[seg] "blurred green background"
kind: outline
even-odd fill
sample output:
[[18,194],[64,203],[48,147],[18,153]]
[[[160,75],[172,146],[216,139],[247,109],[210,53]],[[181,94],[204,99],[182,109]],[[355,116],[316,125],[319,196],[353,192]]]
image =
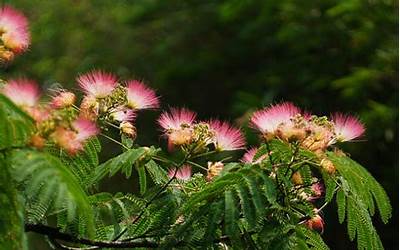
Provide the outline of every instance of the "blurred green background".
[[[246,126],[248,115],[256,109],[283,100],[290,101],[317,114],[329,114],[335,111],[342,111],[358,115],[367,126],[367,135],[359,142],[344,146],[354,159],[365,165],[389,193],[394,209],[394,215],[389,225],[384,225],[376,218],[377,228],[386,249],[398,249],[398,43],[398,2],[381,0],[316,0],[312,1],[276,0],[257,1],[253,0],[229,0],[219,1],[201,0],[171,1],[141,0],[14,0],[2,1],[20,9],[31,19],[32,43],[30,51],[2,71],[2,77],[27,76],[40,82],[44,88],[54,87],[57,82],[68,88],[77,89],[74,78],[79,74],[95,68],[105,69],[117,73],[122,79],[135,78],[142,79],[155,89],[162,98],[163,108],[171,106],[185,106],[198,112],[201,118],[218,117]],[[323,236],[333,249],[355,249],[356,245],[348,241],[344,225],[338,225],[335,204],[325,211],[326,229]],[[138,141],[142,144],[163,144],[154,121],[160,112],[147,112],[140,115],[137,122],[139,134]],[[107,184],[108,190],[130,189],[134,180],[113,179]],[[31,249],[45,249],[43,242],[32,236]],[[245,130],[250,144],[257,144],[257,137],[249,130]],[[106,144],[106,157],[119,149],[114,145]]]

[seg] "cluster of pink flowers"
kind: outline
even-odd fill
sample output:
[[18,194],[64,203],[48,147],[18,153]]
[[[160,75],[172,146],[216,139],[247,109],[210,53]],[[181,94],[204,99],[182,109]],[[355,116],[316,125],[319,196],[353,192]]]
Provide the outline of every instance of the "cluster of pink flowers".
[[271,106],[255,112],[250,120],[251,126],[260,131],[267,140],[274,138],[278,138],[287,141],[299,141],[303,147],[315,152],[326,150],[327,147],[337,142],[341,142],[350,141],[361,136],[364,132],[364,126],[360,123],[358,119],[352,116],[338,113],[331,116],[331,120],[311,115],[306,112],[302,112],[301,109],[289,102],[286,102]]
[[1,43],[0,48],[0,60],[7,62],[13,60],[14,56],[23,52],[26,51],[29,46],[30,42],[30,35],[28,27],[28,22],[25,16],[20,12],[9,6],[5,5],[0,10],[0,39]]
[[197,153],[207,148],[207,146],[212,145],[216,151],[228,151],[242,149],[245,145],[245,140],[243,135],[239,129],[232,126],[229,123],[217,120],[212,120],[204,122],[196,122],[196,113],[183,108],[181,109],[173,109],[169,112],[163,112],[158,120],[158,122],[168,140],[168,148],[172,150],[177,147]]
[[75,106],[76,97],[74,93],[64,90],[60,90],[53,96],[49,102],[41,102],[41,95],[40,88],[34,81],[22,78],[10,80],[0,89],[1,93],[6,96],[31,116],[36,123],[36,129],[31,139],[31,145],[40,148],[44,147],[47,141],[51,141],[71,154],[74,154],[82,150],[86,140],[93,136],[97,135],[100,131],[99,127],[112,123],[119,125],[120,131],[124,134],[133,138],[136,136],[136,130],[133,124],[137,111],[143,109],[157,108],[159,105],[159,100],[154,91],[139,81],[129,81],[125,84],[119,83],[117,77],[112,74],[101,71],[93,71],[77,77],[77,81],[83,90],[85,94],[80,105],[80,109]]

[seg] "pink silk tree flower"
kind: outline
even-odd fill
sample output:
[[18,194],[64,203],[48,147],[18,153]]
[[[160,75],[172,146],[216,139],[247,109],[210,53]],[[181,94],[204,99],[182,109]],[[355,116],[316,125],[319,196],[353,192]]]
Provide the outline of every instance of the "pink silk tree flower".
[[17,105],[23,107],[32,107],[38,104],[40,97],[40,93],[39,86],[33,80],[29,80],[24,78],[9,80],[8,82],[1,91],[5,95]]
[[75,103],[76,97],[74,93],[67,91],[60,91],[57,95],[53,97],[50,103],[50,106],[53,108],[57,109],[69,107],[73,105]]
[[158,123],[166,132],[172,130],[178,130],[186,126],[186,127],[190,127],[193,123],[194,122],[197,114],[187,109],[183,108],[180,109],[172,108],[170,112],[163,112],[158,120]]
[[125,108],[127,107],[120,106],[110,111],[110,116],[112,120],[122,122],[126,121],[129,122],[133,122],[136,117],[136,116],[135,112],[131,109]]
[[76,132],[76,140],[80,141],[82,142],[91,137],[96,135],[100,132],[95,123],[92,121],[85,118],[80,117],[71,123],[73,128]]
[[290,122],[291,118],[298,114],[301,114],[301,110],[293,104],[289,102],[284,102],[279,104],[271,106],[255,112],[250,119],[250,123],[253,128],[257,129],[264,134],[273,134],[279,125]]
[[210,125],[210,129],[214,132],[215,140],[215,147],[217,151],[226,151],[242,149],[245,145],[245,140],[240,130],[230,125],[229,123],[217,120],[212,120],[207,123]]
[[[176,179],[184,181],[188,181],[191,177],[192,173],[192,169],[191,166],[187,165],[185,165],[176,170],[176,168],[171,168],[168,173],[168,176],[171,178],[173,178],[175,174],[175,177]],[[176,175],[175,173],[176,171]]]
[[79,85],[84,91],[87,95],[92,96],[96,98],[103,98],[111,94],[111,93],[115,88],[117,84],[117,77],[113,74],[98,70],[95,70],[88,73],[78,76],[77,81]]
[[255,160],[254,158],[258,150],[259,149],[255,147],[251,147],[253,148],[248,149],[243,156],[241,160],[241,162],[245,163],[249,163],[256,164],[261,163],[267,156],[267,154],[261,156],[257,159]]
[[55,143],[70,154],[73,155],[77,153],[79,151],[83,150],[83,143],[82,141],[77,139],[77,132],[73,131],[74,130],[67,129],[61,126],[58,126],[55,130],[50,136]]
[[0,10],[0,27],[1,39],[6,47],[12,51],[17,54],[24,52],[29,47],[30,41],[30,35],[28,27],[28,23],[27,19],[20,11],[16,10],[12,7],[5,5]]
[[331,119],[334,125],[334,129],[336,136],[336,140],[340,142],[350,141],[351,140],[360,137],[365,132],[365,128],[364,126],[356,117],[339,113],[335,113],[337,114],[332,115]]
[[127,106],[133,109],[147,109],[158,108],[159,106],[159,99],[156,94],[154,90],[150,88],[141,82],[136,80],[132,80],[127,82],[127,88],[126,86],[127,94]]

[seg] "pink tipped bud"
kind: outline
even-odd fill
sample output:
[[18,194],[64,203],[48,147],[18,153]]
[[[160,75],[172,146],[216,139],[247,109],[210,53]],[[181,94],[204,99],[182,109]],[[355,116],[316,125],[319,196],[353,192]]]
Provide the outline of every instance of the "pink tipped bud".
[[349,115],[345,115],[340,113],[336,113],[331,118],[334,125],[335,132],[337,141],[342,142],[351,140],[360,137],[365,132],[365,128],[363,124],[355,117]]
[[111,94],[117,84],[117,77],[110,73],[104,72],[99,70],[95,70],[88,73],[81,75],[77,78],[77,82],[87,95],[92,96],[96,98],[103,98]]
[[82,101],[80,107],[80,112],[79,116],[93,121],[96,120],[99,112],[99,104],[94,96],[85,96]]
[[305,225],[309,228],[318,232],[321,234],[324,232],[324,221],[320,215],[318,214],[315,215],[315,216],[305,222]]
[[190,180],[192,172],[192,168],[188,165],[185,165],[183,166],[177,170],[175,169],[177,168],[171,168],[168,173],[168,175],[171,179],[172,178],[175,176],[176,179],[184,181]]
[[63,108],[70,107],[75,103],[76,97],[74,93],[66,91],[63,91],[59,93],[59,94],[52,98],[51,103],[50,102],[51,107],[58,109]]
[[251,116],[250,123],[253,128],[257,129],[264,134],[273,134],[278,127],[278,126],[282,124],[289,123],[291,118],[298,114],[301,114],[301,110],[293,104],[288,102],[283,103],[279,104],[268,107],[262,110],[257,111]]
[[121,134],[122,133],[133,139],[135,139],[137,135],[136,129],[134,125],[131,123],[126,121],[122,121],[124,122],[121,122],[119,127],[120,127]]
[[245,140],[240,130],[231,126],[228,123],[216,120],[209,121],[210,129],[214,132],[215,136],[215,146],[216,150],[221,151],[225,151],[241,149],[245,146]]
[[38,104],[40,97],[40,92],[39,87],[36,82],[23,78],[18,79],[10,80],[8,82],[1,91],[5,95],[17,105],[23,107],[32,107]]
[[224,164],[221,162],[208,162],[208,168],[206,180],[208,181],[212,181],[212,179],[213,179],[220,174],[224,167]]
[[45,145],[46,141],[43,137],[37,134],[33,135],[32,136],[30,139],[30,143],[29,144],[34,147],[38,149],[42,149]]
[[145,109],[158,108],[159,106],[159,99],[156,94],[154,90],[148,87],[144,84],[141,82],[136,80],[132,80],[127,82],[127,106],[133,109]]

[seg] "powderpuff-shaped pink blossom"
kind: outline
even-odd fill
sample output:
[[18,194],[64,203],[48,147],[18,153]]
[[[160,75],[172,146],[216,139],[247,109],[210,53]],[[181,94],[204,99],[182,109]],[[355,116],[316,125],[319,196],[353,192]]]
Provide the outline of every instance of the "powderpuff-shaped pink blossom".
[[77,82],[87,95],[96,97],[97,98],[103,98],[109,95],[113,91],[117,84],[117,77],[113,74],[98,70],[95,70],[88,73],[81,75],[77,78]]
[[159,125],[166,131],[173,130],[178,130],[182,128],[182,126],[191,126],[193,123],[196,117],[196,113],[193,112],[187,109],[183,108],[180,109],[172,108],[170,112],[163,112],[158,120]]
[[251,163],[255,164],[259,163],[264,160],[267,156],[266,154],[261,156],[257,159],[255,160],[254,158],[258,150],[258,148],[253,147],[249,149],[248,149],[243,156],[241,160],[244,163]]
[[171,168],[168,173],[168,176],[171,178],[173,178],[175,174],[175,177],[176,179],[186,181],[190,179],[191,178],[192,170],[191,166],[187,165],[185,165],[183,166],[177,170],[175,169],[177,168]]
[[215,144],[216,150],[223,151],[242,149],[245,144],[245,140],[240,130],[230,125],[229,123],[217,120],[212,120],[207,123],[209,124],[211,129],[215,134]]
[[250,123],[253,128],[257,129],[263,133],[274,133],[278,126],[282,124],[290,122],[290,119],[297,114],[301,114],[301,110],[293,104],[289,102],[286,102],[271,106],[255,112],[250,119]]
[[35,107],[31,107],[25,108],[25,109],[30,116],[37,122],[40,123],[47,120],[51,118],[51,111],[48,107],[38,106],[33,106]]
[[118,107],[110,111],[110,116],[113,120],[121,122],[125,121],[129,122],[133,121],[136,117],[136,115],[134,111],[125,107],[121,106],[123,107]]
[[74,93],[67,91],[62,91],[57,94],[57,95],[53,97],[50,103],[50,106],[53,108],[58,109],[72,106],[74,103],[76,99],[76,97]]
[[141,82],[136,80],[132,80],[127,82],[127,106],[134,109],[145,109],[158,108],[159,106],[159,99],[156,94],[154,90],[150,88]]
[[77,153],[79,151],[83,150],[83,143],[82,141],[77,139],[77,134],[74,130],[67,129],[61,126],[58,126],[55,130],[50,136],[55,143],[70,154],[73,155]]
[[9,80],[8,83],[4,87],[1,92],[11,100],[17,105],[23,107],[32,107],[38,104],[40,97],[40,93],[39,86],[33,80],[29,80],[24,78]]
[[0,28],[1,38],[5,46],[11,50],[16,53],[20,53],[26,50],[30,43],[30,36],[28,28],[28,22],[25,16],[20,12],[11,7],[6,5],[0,9]]
[[94,122],[90,120],[80,117],[73,121],[72,126],[74,130],[75,130],[77,134],[76,136],[76,140],[81,141],[81,142],[89,138],[98,134],[99,132],[99,130]]
[[364,126],[356,117],[339,113],[335,113],[337,114],[332,115],[331,119],[333,123],[337,141],[343,142],[345,141],[349,141],[356,138],[361,136],[365,132],[365,128]]

